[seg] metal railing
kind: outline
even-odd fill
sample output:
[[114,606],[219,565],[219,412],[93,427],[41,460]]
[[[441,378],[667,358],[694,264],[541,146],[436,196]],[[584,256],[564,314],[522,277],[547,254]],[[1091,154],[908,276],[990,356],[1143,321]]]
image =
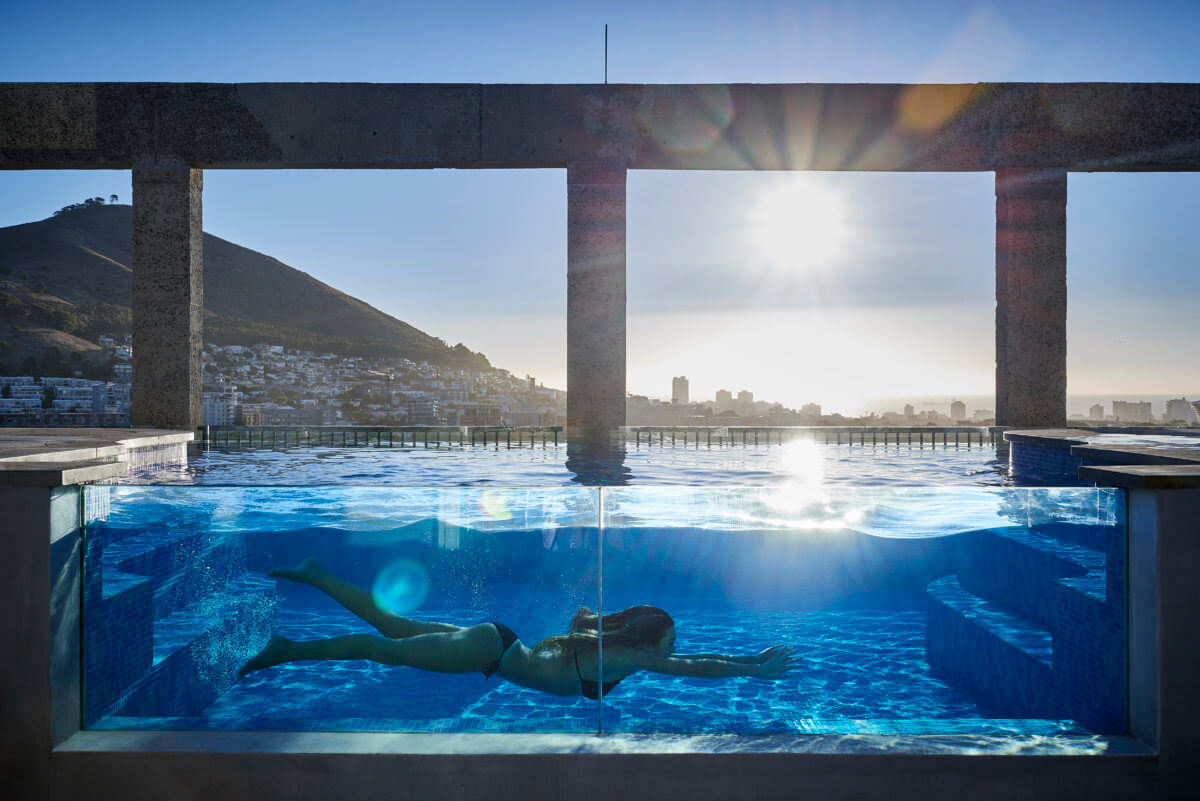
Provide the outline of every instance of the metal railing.
[[[219,448],[354,447],[391,447],[438,449],[477,446],[513,448],[558,446],[568,441],[562,427],[420,426],[208,426],[199,428],[197,439],[202,446]],[[803,439],[828,444],[864,446],[961,447],[1002,447],[1005,427],[861,426],[690,427],[678,426],[631,426],[620,429],[621,438],[632,447],[771,446]]]
[[208,426],[199,428],[197,439],[201,444],[213,447],[395,447],[435,449],[466,446],[547,447],[556,445],[565,440],[560,427],[425,426],[424,426]]

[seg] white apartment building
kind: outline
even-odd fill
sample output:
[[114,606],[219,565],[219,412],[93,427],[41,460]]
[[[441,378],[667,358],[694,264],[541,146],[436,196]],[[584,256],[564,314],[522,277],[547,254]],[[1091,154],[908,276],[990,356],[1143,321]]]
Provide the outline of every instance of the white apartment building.
[[678,405],[685,405],[689,403],[689,383],[686,375],[672,378],[672,403]]
[[1117,422],[1146,423],[1152,422],[1151,402],[1145,401],[1131,402],[1114,400],[1112,404],[1113,408],[1113,416]]
[[231,386],[220,392],[207,392],[202,395],[202,425],[235,425],[239,404],[236,387]]
[[1184,425],[1195,425],[1200,424],[1200,418],[1193,402],[1189,402],[1186,398],[1169,399],[1166,404],[1166,411],[1163,418],[1164,422],[1169,422],[1177,420],[1183,421]]

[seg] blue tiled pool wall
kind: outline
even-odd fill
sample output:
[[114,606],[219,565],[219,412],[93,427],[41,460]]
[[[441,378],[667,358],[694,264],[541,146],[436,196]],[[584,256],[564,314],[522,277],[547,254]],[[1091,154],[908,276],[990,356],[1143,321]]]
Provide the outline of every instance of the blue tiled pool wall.
[[[727,532],[698,528],[605,528],[604,587],[606,610],[644,602],[687,612],[682,619],[792,619],[817,610],[926,610],[925,647],[933,671],[967,692],[985,717],[1075,719],[1094,731],[1124,731],[1124,534],[1122,524],[1068,525],[1054,522],[1063,494],[1053,504],[1019,503],[1012,516],[1028,524],[925,539],[890,539],[841,530]],[[265,578],[265,569],[313,555],[334,572],[369,587],[383,565],[405,560],[424,566],[431,590],[416,616],[467,624],[490,619],[508,623],[528,644],[562,630],[577,605],[596,606],[598,528],[585,526],[535,530],[482,531],[430,519],[365,531],[302,527],[219,533],[154,524],[139,525],[117,513],[122,522],[97,522],[88,528],[85,550],[85,726],[104,717],[138,719],[151,728],[156,717],[193,720],[235,685],[235,669],[275,631],[281,606],[320,617],[332,610],[313,590]],[[423,730],[496,730],[484,683],[437,686],[437,700],[418,688],[406,711],[428,719],[400,725]],[[587,730],[594,725],[595,706],[581,703],[554,712],[537,696],[527,701],[536,730]],[[709,719],[680,720],[670,704],[646,719],[627,708],[624,723],[642,730],[713,731]],[[815,724],[789,718],[789,698],[779,697],[744,725],[746,731],[798,731]],[[1112,517],[1112,498],[1092,490],[1075,505],[1096,507],[1098,520]],[[280,721],[270,717],[235,722],[253,728],[279,728]],[[456,704],[470,711],[472,719],[444,717]],[[359,719],[339,726],[371,728],[380,724]],[[321,728],[298,718],[291,725]],[[397,692],[395,682],[387,681],[389,698]]]
[[1061,442],[1044,438],[1036,441],[1022,440],[1011,442],[1009,452],[1009,470],[1012,480],[1022,486],[1092,486],[1092,482],[1079,479],[1078,471],[1081,466],[1105,466],[1126,463],[1119,453],[1114,453],[1109,461],[1090,456],[1084,457],[1072,455],[1070,450],[1079,442]]
[[1010,443],[1009,457],[1010,473],[1015,480],[1024,483],[1063,486],[1081,486],[1088,484],[1078,479],[1078,468],[1084,463],[1081,458],[1071,455],[1070,448],[1072,444],[1035,444],[1028,442],[1015,441]]
[[[464,625],[497,620],[518,629],[517,621],[523,624],[518,634],[528,642],[535,632],[557,633],[580,605],[596,608],[598,600],[597,527],[576,527],[542,530],[481,531],[429,519],[410,524],[368,532],[315,528],[280,531],[255,531],[245,533],[247,569],[260,573],[281,565],[294,565],[311,555],[327,570],[365,588],[372,588],[384,567],[401,563],[416,565],[428,580],[428,594],[413,616],[425,618],[439,610],[473,610],[474,617],[450,621]],[[315,603],[328,607],[330,603],[314,589],[283,581],[278,584],[287,601],[310,607]],[[548,596],[557,599],[554,608],[543,603]]]

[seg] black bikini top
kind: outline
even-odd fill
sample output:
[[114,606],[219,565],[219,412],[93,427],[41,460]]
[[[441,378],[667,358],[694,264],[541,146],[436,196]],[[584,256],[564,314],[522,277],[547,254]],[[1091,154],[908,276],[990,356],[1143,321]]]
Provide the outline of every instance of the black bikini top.
[[[580,681],[581,693],[584,697],[594,700],[598,700],[597,682],[595,681],[584,679],[581,674],[578,662],[578,649],[573,650],[576,671]],[[618,679],[611,682],[604,683],[602,686],[604,695],[607,695],[622,679]]]

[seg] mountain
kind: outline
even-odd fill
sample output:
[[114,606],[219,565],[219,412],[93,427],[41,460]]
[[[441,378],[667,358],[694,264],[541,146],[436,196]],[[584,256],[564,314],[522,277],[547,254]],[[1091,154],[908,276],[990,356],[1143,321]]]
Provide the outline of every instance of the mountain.
[[[91,341],[101,334],[124,334],[130,330],[132,209],[129,205],[104,204],[98,200],[70,206],[45,220],[0,229],[0,366],[13,374],[29,356],[42,358],[48,346],[58,347],[66,359],[99,349]],[[206,233],[204,237],[204,342],[249,345],[260,342],[345,355],[404,357],[455,368],[489,369],[487,358],[460,345],[454,347],[271,257]]]

